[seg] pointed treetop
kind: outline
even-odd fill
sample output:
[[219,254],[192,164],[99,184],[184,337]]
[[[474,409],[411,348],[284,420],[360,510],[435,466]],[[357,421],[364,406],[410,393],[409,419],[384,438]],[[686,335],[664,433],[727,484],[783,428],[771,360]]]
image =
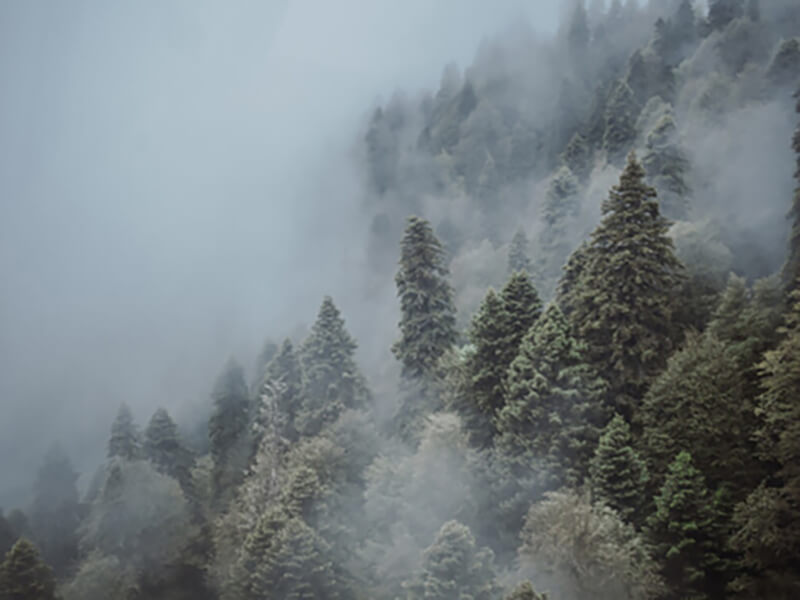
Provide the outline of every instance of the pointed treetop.
[[532,264],[528,253],[529,249],[529,241],[523,229],[519,228],[513,237],[509,248],[508,259],[508,273],[514,273],[520,271],[532,274]]
[[130,409],[124,402],[120,407],[111,429],[111,435],[108,445],[108,458],[120,457],[128,460],[132,460],[138,458],[140,454],[140,441],[138,432]]

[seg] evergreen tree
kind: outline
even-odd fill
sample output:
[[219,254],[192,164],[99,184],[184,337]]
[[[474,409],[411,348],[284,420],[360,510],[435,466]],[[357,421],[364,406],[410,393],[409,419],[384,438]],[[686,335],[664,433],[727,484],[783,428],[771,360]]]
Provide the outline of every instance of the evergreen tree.
[[123,403],[120,407],[111,429],[111,436],[108,445],[108,458],[120,457],[129,460],[133,460],[139,457],[141,453],[140,438],[129,407]]
[[[793,138],[793,148],[797,156],[797,168],[795,175],[798,182],[798,186],[795,191],[793,203],[789,216],[791,220],[791,228],[788,257],[783,269],[783,280],[786,287],[790,289],[794,287],[800,279],[800,125],[798,125]],[[798,99],[796,111],[800,115],[800,88],[794,96]]]
[[0,597],[4,600],[55,600],[55,582],[51,570],[42,560],[35,546],[25,538],[20,538],[6,555],[4,560],[0,566]]
[[626,522],[639,523],[644,507],[643,501],[647,487],[649,476],[646,466],[632,446],[632,439],[629,424],[619,415],[615,415],[603,431],[590,465],[591,486],[594,498],[618,512]]
[[671,348],[673,294],[683,279],[683,267],[674,254],[672,240],[666,235],[670,223],[660,215],[655,190],[644,183],[644,171],[632,153],[619,184],[612,188],[609,197],[602,205],[603,219],[592,235],[590,245],[586,251],[586,264],[573,295],[570,318],[575,330],[588,345],[591,362],[609,383],[615,410],[630,420],[634,404],[638,402],[650,380],[662,369]]
[[519,228],[512,239],[509,250],[508,259],[508,273],[511,274],[522,271],[532,275],[532,264],[528,252],[529,242],[524,230]]
[[570,140],[561,156],[561,160],[564,166],[568,168],[580,182],[585,182],[590,174],[592,167],[592,156],[591,149],[585,137],[580,132],[576,132]]
[[569,256],[572,235],[569,230],[570,223],[574,221],[578,214],[580,207],[578,194],[579,188],[578,182],[568,167],[562,167],[551,179],[546,195],[543,210],[544,229],[539,239],[539,260],[537,266],[537,273],[544,284],[545,297],[549,297],[553,286],[550,282],[556,279],[559,271]]
[[433,373],[438,359],[456,342],[455,311],[452,297],[453,293],[448,280],[449,272],[445,263],[444,249],[434,235],[428,222],[418,217],[410,217],[401,245],[400,268],[395,278],[402,314],[400,323],[401,337],[393,346],[392,350],[402,364],[402,373],[405,378],[416,379]]
[[547,594],[540,594],[536,592],[530,581],[524,581],[516,586],[510,593],[506,595],[504,600],[548,600]]
[[60,446],[54,445],[47,452],[43,462],[37,473],[34,485],[34,495],[30,515],[32,533],[44,559],[55,571],[56,575],[63,576],[78,558],[78,529],[82,515],[76,482],[79,477],[68,457]]
[[369,402],[369,394],[365,381],[354,361],[354,353],[357,345],[346,329],[339,311],[330,297],[325,297],[309,336],[303,343],[300,354],[305,380],[302,406],[296,415],[295,426],[302,435],[315,436],[325,426],[335,421],[344,410],[364,408]]
[[745,11],[744,0],[709,0],[708,23],[711,30],[716,31],[724,29],[730,22],[743,16]]
[[528,275],[523,272],[516,272],[510,277],[500,294],[508,319],[505,324],[507,341],[504,351],[502,361],[509,365],[517,355],[521,342],[530,329],[542,314],[542,302],[537,291]]
[[721,598],[726,585],[722,575],[725,569],[724,542],[721,538],[718,511],[719,499],[710,493],[702,473],[694,467],[691,454],[683,450],[676,457],[669,467],[668,475],[655,500],[656,511],[648,518],[647,531],[655,545],[656,556],[661,562],[663,576],[670,589],[669,598],[692,599]]
[[144,456],[155,468],[159,472],[176,479],[189,499],[195,495],[192,491],[192,476],[191,472],[194,465],[194,457],[180,438],[176,424],[165,409],[160,408],[155,411],[145,431],[144,450]]
[[578,485],[586,474],[589,458],[597,438],[597,428],[602,419],[598,412],[598,398],[603,388],[602,383],[586,362],[583,346],[570,333],[568,323],[556,304],[551,304],[523,340],[518,355],[511,364],[508,375],[506,403],[497,417],[498,445],[505,458],[520,471],[535,461],[541,461],[555,483]]
[[686,155],[677,142],[677,128],[671,113],[667,113],[661,119],[647,137],[645,153],[642,160],[642,164],[650,181],[658,191],[660,204],[663,213],[667,218],[679,220],[687,218],[688,208],[687,196],[690,190],[686,182],[686,176],[689,169],[689,162]]
[[210,443],[210,453],[213,461],[212,476],[212,494],[215,503],[223,502],[230,499],[232,492],[242,481],[249,456],[249,410],[250,402],[243,370],[240,365],[233,360],[229,360],[216,380],[212,393],[214,408],[209,421],[208,432]]
[[570,317],[577,304],[581,290],[580,282],[590,257],[589,249],[590,247],[588,241],[583,241],[570,255],[562,270],[562,275],[558,283],[556,290],[556,301],[561,309],[565,316]]
[[260,385],[263,381],[266,374],[267,367],[277,355],[280,350],[280,346],[268,338],[264,343],[255,363],[255,373],[252,385],[253,390],[257,392]]
[[674,456],[683,448],[692,448],[694,458],[712,487],[717,487],[729,482],[735,496],[741,499],[760,481],[760,471],[753,459],[754,450],[750,442],[753,434],[753,406],[746,394],[746,382],[732,352],[711,333],[701,335],[693,334],[688,336],[683,348],[670,358],[666,370],[653,382],[636,417],[642,428],[641,445],[655,481],[661,483]]
[[616,164],[623,160],[625,156],[630,150],[636,138],[636,123],[640,110],[633,91],[625,81],[619,81],[616,85],[609,98],[605,114],[605,128],[603,138],[603,146],[608,162]]
[[467,598],[475,600],[494,600],[499,594],[500,588],[496,580],[493,562],[493,552],[487,548],[478,548],[471,532],[468,527],[456,521],[448,521],[441,527],[433,543],[423,552],[422,570],[417,580],[408,584],[408,600],[459,600]]
[[[289,442],[296,441],[299,436],[297,429],[297,416],[304,402],[304,376],[300,359],[291,341],[287,338],[282,345],[280,351],[267,368],[259,393],[255,409],[256,433],[255,447],[257,448],[266,427],[274,427],[279,438]],[[275,405],[268,407],[264,406],[265,395]],[[269,424],[264,419],[265,407],[270,417]]]

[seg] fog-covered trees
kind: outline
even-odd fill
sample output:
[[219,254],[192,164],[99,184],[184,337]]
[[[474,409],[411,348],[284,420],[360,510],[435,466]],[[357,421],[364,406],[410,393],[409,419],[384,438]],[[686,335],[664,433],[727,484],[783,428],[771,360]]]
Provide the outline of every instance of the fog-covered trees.
[[[787,287],[794,288],[800,280],[800,125],[798,125],[793,138],[793,148],[796,154],[797,160],[797,168],[795,175],[798,185],[795,191],[790,213],[791,226],[789,250],[787,259],[783,269],[783,279]],[[800,116],[800,88],[795,95],[797,99],[797,112]]]
[[192,479],[191,470],[194,465],[194,458],[179,436],[177,426],[165,409],[159,408],[153,415],[145,430],[143,450],[144,456],[158,471],[175,479],[181,486],[185,494],[192,496],[191,489]]
[[111,434],[108,445],[108,458],[120,457],[128,460],[132,460],[139,457],[141,453],[141,440],[129,408],[126,404],[122,404],[112,425]]
[[51,570],[42,560],[35,546],[25,538],[21,538],[6,555],[0,566],[0,597],[4,600],[56,600],[55,589],[55,581]]

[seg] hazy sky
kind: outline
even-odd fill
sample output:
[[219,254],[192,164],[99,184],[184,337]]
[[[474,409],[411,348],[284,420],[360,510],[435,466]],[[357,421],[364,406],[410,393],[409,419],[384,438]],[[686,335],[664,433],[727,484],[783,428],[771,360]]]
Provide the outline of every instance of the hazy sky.
[[345,157],[357,134],[356,124],[377,96],[387,97],[397,86],[412,91],[434,87],[446,62],[468,64],[481,39],[526,14],[536,30],[554,29],[558,1],[497,0],[204,1],[14,0],[0,3],[0,331],[0,463],[8,489],[0,505],[28,483],[24,470],[36,465],[46,444],[60,437],[81,466],[102,447],[109,422],[121,401],[130,403],[142,424],[157,405],[180,408],[204,399],[221,364],[232,351],[248,362],[264,336],[289,332],[298,322],[311,320],[324,292],[347,297],[348,270],[357,269],[360,248],[354,181]]

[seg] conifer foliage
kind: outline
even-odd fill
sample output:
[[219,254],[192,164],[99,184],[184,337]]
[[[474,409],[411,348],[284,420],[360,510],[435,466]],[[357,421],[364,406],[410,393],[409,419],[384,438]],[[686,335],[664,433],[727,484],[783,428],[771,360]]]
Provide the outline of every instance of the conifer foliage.
[[0,597],[4,600],[56,600],[55,589],[55,581],[51,570],[42,560],[35,546],[25,538],[21,538],[6,555],[4,560],[0,566]]
[[[796,154],[797,162],[797,167],[795,174],[798,184],[794,194],[794,197],[790,213],[791,225],[790,239],[788,256],[783,271],[783,279],[786,286],[791,289],[798,285],[800,281],[800,123],[795,132],[793,140],[793,148]],[[800,87],[794,96],[797,98],[797,112],[800,116]]]
[[129,460],[133,460],[141,456],[141,440],[135,424],[130,409],[126,404],[122,404],[112,425],[111,432],[111,436],[108,445],[108,458],[118,457]]

